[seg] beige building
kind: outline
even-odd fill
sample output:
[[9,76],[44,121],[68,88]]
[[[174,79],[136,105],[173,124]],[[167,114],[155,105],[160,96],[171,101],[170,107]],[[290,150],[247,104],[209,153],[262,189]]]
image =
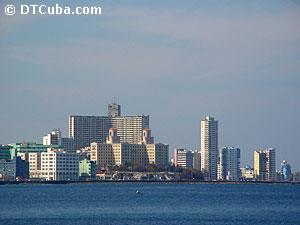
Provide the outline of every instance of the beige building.
[[21,152],[23,153],[18,153],[18,156],[20,156],[22,160],[26,160],[29,164],[29,178],[41,178],[41,153],[39,152]]
[[261,181],[275,181],[276,179],[276,167],[275,150],[274,148],[270,148],[265,150],[260,150],[254,151],[254,178]]
[[109,135],[107,138],[106,143],[101,144],[95,142],[91,144],[91,160],[96,162],[98,166],[102,167],[118,165],[123,165],[129,163],[137,164],[141,166],[145,167],[152,163],[158,166],[163,167],[168,164],[168,145],[162,144],[154,144],[154,140],[151,136],[151,132],[148,128],[143,130],[142,139],[139,144],[121,143],[120,139],[117,135],[117,130],[112,128],[109,131]]
[[205,174],[206,179],[211,180],[216,180],[217,178],[217,170],[218,148],[218,121],[214,120],[214,118],[209,116],[208,116],[201,120],[201,151],[200,149],[201,155],[201,169]]

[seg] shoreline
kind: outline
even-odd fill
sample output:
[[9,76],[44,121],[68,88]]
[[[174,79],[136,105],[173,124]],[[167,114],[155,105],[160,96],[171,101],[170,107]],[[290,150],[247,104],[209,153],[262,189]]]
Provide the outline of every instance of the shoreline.
[[146,180],[92,180],[90,181],[0,181],[0,185],[4,185],[23,184],[82,184],[103,183],[147,183],[166,184],[170,184],[174,183],[181,184],[188,183],[193,184],[191,183],[200,184],[252,184],[275,184],[296,185],[300,185],[300,182],[290,182],[268,181],[206,181],[180,180],[168,181]]

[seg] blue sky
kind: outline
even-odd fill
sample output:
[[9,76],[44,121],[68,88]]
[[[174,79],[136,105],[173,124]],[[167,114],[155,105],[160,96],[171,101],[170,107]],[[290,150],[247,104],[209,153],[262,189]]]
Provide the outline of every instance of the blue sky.
[[[173,1],[114,1],[72,1],[72,5],[81,5],[102,6],[102,16],[5,16],[2,9],[5,4],[13,3],[20,4],[16,1],[5,1],[1,4],[0,27],[0,90],[1,118],[0,143],[5,144],[18,141],[40,141],[41,136],[53,128],[60,127],[67,137],[67,123],[69,114],[94,115],[106,115],[106,106],[115,96],[122,107],[123,114],[151,114],[151,127],[156,140],[170,144],[171,149],[174,147],[199,148],[200,122],[201,118],[208,114],[219,120],[220,147],[226,145],[240,147],[242,151],[242,164],[252,164],[253,149],[275,147],[277,151],[277,168],[283,159],[288,160],[294,169],[300,170],[299,142],[300,86],[300,3],[296,1]],[[68,1],[56,1],[61,4],[68,4]],[[21,1],[31,3],[41,3],[38,1]],[[42,1],[50,5],[54,1]]]

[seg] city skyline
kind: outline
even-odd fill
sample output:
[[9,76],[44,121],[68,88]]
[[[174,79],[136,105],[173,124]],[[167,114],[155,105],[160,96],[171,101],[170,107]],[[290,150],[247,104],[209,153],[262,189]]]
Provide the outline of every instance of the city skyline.
[[[82,115],[78,116],[72,115],[69,116],[68,127],[69,134],[62,134],[61,128],[54,128],[46,134],[41,136],[41,141],[36,140],[28,141],[17,141],[3,144],[26,143],[41,143],[44,145],[61,146],[66,150],[72,152],[81,148],[88,147],[96,140],[100,143],[105,143],[109,137],[108,132],[110,125],[110,120],[122,122],[118,125],[112,121],[113,126],[120,126],[121,130],[126,129],[130,129],[127,131],[122,131],[118,137],[119,139],[126,138],[122,141],[126,143],[128,141],[134,143],[139,143],[143,135],[137,130],[141,129],[144,133],[144,129],[149,130],[151,135],[150,124],[150,115],[121,115],[121,106],[115,102],[112,102],[107,105],[107,115]],[[201,119],[200,124],[199,140],[204,144],[197,149],[191,149],[185,150],[182,148],[179,150],[190,151],[195,151],[202,155],[201,158],[201,171],[207,172],[207,166],[213,168],[214,172],[213,178],[211,178],[210,171],[208,174],[209,179],[215,179],[217,178],[217,167],[219,155],[224,148],[228,148],[228,146],[219,146],[218,141],[219,132],[218,125],[218,120],[211,116],[206,116]],[[175,146],[174,148],[168,150],[168,155],[170,161],[174,160],[174,152],[181,146]],[[78,144],[83,140],[77,138],[77,132],[83,137],[91,140],[82,145]],[[255,156],[250,163],[241,162],[244,167],[249,166],[254,167],[255,163]],[[112,111],[111,105],[114,105],[117,109],[118,113],[111,117]],[[132,137],[133,131],[138,132],[134,140]],[[275,164],[287,159],[276,159]],[[145,117],[146,121],[141,124],[142,120],[141,119]],[[213,153],[213,159],[207,157]],[[113,128],[114,130],[119,132],[119,129]],[[275,170],[279,171],[277,167],[275,165]],[[147,126],[143,129],[142,124]],[[244,154],[239,153],[239,157]],[[79,121],[73,119],[75,118],[79,119]],[[123,132],[126,134],[123,138]],[[252,151],[256,152],[258,148]],[[129,117],[130,121],[126,121]],[[103,128],[107,127],[107,131]],[[90,130],[86,134],[86,130]],[[99,135],[95,134],[99,131]],[[102,135],[107,132],[107,135]],[[171,144],[167,143],[168,147]],[[91,127],[93,131],[90,131]],[[84,120],[85,122],[81,124]]]
[[[56,127],[60,127],[65,137],[67,133],[67,117],[72,114],[91,115],[106,115],[106,106],[115,95],[118,102],[123,105],[123,114],[151,114],[151,128],[157,140],[170,144],[170,149],[179,148],[200,149],[199,130],[200,120],[207,115],[214,116],[219,122],[219,148],[223,146],[234,146],[241,149],[241,164],[252,164],[253,151],[257,149],[276,148],[277,168],[284,158],[291,164],[293,171],[300,170],[300,160],[298,147],[300,105],[296,103],[300,97],[299,63],[300,51],[300,29],[298,24],[300,20],[300,5],[295,1],[253,1],[234,4],[230,1],[156,1],[148,2],[135,0],[130,2],[115,1],[100,3],[104,13],[100,16],[69,17],[27,16],[15,16],[9,17],[1,14],[0,23],[0,97],[1,111],[0,124],[7,129],[0,131],[0,143],[5,144],[20,141],[41,141],[41,136]],[[95,5],[95,1],[85,1],[85,4]]]

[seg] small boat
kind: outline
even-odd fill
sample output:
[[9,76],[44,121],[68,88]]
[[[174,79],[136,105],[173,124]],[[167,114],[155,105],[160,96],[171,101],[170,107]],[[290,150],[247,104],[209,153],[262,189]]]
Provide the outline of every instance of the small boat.
[[142,193],[138,190],[137,189],[136,194],[140,194]]

